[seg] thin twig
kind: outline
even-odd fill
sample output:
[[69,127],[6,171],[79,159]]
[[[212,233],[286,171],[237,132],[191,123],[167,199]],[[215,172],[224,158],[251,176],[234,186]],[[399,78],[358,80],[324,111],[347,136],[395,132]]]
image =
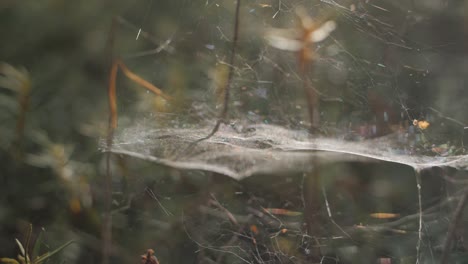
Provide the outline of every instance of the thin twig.
[[232,66],[229,67],[228,77],[224,89],[224,93],[223,108],[217,121],[214,127],[210,133],[206,136],[194,142],[192,145],[210,138],[219,130],[221,123],[225,121],[229,108],[229,102],[231,85],[234,72],[234,59],[236,52],[237,44],[238,40],[239,22],[240,4],[241,0],[237,0],[236,7],[235,16],[234,29],[234,33],[233,40],[231,48],[231,52],[228,64]]
[[415,169],[415,173],[416,179],[418,198],[419,212],[419,220],[418,237],[418,241],[416,247],[416,264],[418,264],[420,259],[420,250],[422,239],[422,229],[423,219],[422,215],[423,215],[422,207],[421,182],[420,169]]
[[168,216],[172,216],[173,214],[165,208],[161,202],[159,200],[154,192],[148,187],[147,188],[146,186],[145,191],[152,199],[156,201],[161,208],[164,213]]
[[341,226],[336,223],[333,217],[329,203],[327,196],[326,191],[322,183],[321,185],[322,193],[325,203],[328,215],[331,222],[345,235],[352,240],[353,240],[352,238]]
[[213,193],[210,193],[210,198],[211,196],[212,200],[210,200],[210,203],[217,207],[225,213],[231,223],[236,226],[239,226],[239,224],[238,222],[232,213],[227,209],[223,206],[219,202],[216,198]]

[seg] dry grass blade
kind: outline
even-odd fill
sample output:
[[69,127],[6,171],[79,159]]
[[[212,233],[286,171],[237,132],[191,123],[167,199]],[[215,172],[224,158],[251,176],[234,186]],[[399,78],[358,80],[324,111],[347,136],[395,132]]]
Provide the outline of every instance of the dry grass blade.
[[112,64],[109,79],[108,96],[109,100],[110,114],[110,122],[112,129],[117,128],[117,117],[118,119],[116,96],[116,80],[119,67],[126,77],[148,90],[152,92],[156,95],[161,97],[168,101],[172,99],[171,97],[162,92],[162,90],[156,87],[156,86],[145,80],[138,75],[129,70],[127,66],[120,59],[116,59]]

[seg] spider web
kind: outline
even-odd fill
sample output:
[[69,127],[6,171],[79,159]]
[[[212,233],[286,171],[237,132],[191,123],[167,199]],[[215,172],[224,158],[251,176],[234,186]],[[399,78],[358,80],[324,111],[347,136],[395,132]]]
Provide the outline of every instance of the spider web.
[[[432,74],[430,66],[435,53],[448,52],[415,39],[409,32],[425,23],[423,15],[431,6],[409,4],[404,1],[390,2],[365,1],[361,2],[324,0],[308,4],[297,1],[255,1],[242,4],[241,12],[240,42],[234,65],[226,65],[226,58],[232,32],[233,6],[214,1],[207,1],[204,6],[197,6],[204,12],[214,12],[214,22],[198,17],[196,27],[189,29],[202,34],[199,40],[189,39],[197,49],[171,53],[169,57],[177,61],[187,59],[187,52],[197,52],[204,59],[200,62],[208,67],[200,69],[207,79],[187,75],[179,77],[182,83],[193,83],[192,87],[176,87],[176,93],[180,94],[182,88],[187,106],[181,111],[163,115],[155,113],[152,121],[145,112],[156,110],[148,94],[144,94],[135,117],[144,120],[132,122],[115,134],[115,143],[112,151],[140,156],[169,166],[214,171],[238,179],[273,168],[305,169],[302,164],[320,151],[334,153],[342,158],[349,156],[400,163],[416,168],[424,168],[436,166],[465,167],[463,153],[464,117],[459,120],[460,114],[444,110],[459,109],[466,99],[459,97],[460,105],[456,103],[439,110],[439,98],[428,93],[413,92],[418,86],[425,85],[434,90],[430,83],[447,77]],[[277,49],[268,45],[262,37],[268,28],[279,27],[293,30],[299,21],[294,11],[297,6],[305,7],[312,19],[326,12],[334,15],[338,28],[328,39],[315,45],[314,69],[310,78],[320,97],[323,136],[312,138],[305,132],[309,125],[302,88],[303,78],[298,72],[295,53]],[[189,144],[209,133],[221,104],[222,87],[229,67],[234,69],[229,117],[221,131],[213,138],[188,149]],[[413,118],[431,123],[428,129],[418,127],[418,123],[413,124]],[[163,44],[178,41],[176,34]],[[232,14],[229,19],[222,14]],[[194,62],[187,67],[196,67]],[[442,91],[431,91],[435,95]],[[423,67],[423,61],[430,67]]]
[[[177,102],[162,106],[144,92],[136,110],[127,106],[120,114],[120,127],[116,130],[111,150],[102,143],[102,150],[152,162],[181,171],[204,171],[226,176],[238,181],[251,179],[255,176],[296,175],[313,171],[318,164],[339,164],[343,162],[403,164],[416,170],[416,194],[412,202],[418,206],[412,213],[388,224],[346,227],[338,225],[346,222],[346,215],[333,217],[333,212],[342,213],[348,209],[333,208],[329,200],[324,187],[323,198],[332,227],[338,227],[338,234],[346,239],[340,250],[355,242],[351,237],[362,232],[395,232],[410,224],[411,238],[404,240],[404,244],[416,249],[416,261],[434,259],[430,236],[440,239],[444,234],[435,230],[447,211],[452,212],[453,200],[449,198],[432,207],[423,207],[420,171],[440,167],[466,171],[468,159],[464,147],[466,116],[461,109],[468,101],[459,83],[465,79],[459,68],[464,62],[458,59],[460,31],[447,29],[451,23],[450,16],[456,16],[457,6],[430,4],[414,1],[279,1],[242,1],[239,38],[234,65],[227,64],[233,32],[234,5],[223,1],[183,2],[175,17],[189,16],[190,23],[182,23],[162,41],[169,49],[160,49],[156,55],[157,73],[148,76],[156,83],[166,83],[168,93],[175,94]],[[217,217],[207,219],[212,228],[197,230],[205,224],[193,219],[185,219],[191,227],[186,230],[198,247],[234,256],[225,260],[229,263],[263,263],[294,259],[276,244],[264,241],[268,258],[261,256],[257,248],[238,243],[232,247],[225,237],[248,236],[247,232],[230,230],[227,235],[222,227],[231,221],[231,217],[219,216],[223,211],[219,205],[216,210],[204,208]],[[272,29],[296,30],[299,20],[295,12],[297,6],[303,7],[313,20],[328,14],[338,27],[326,40],[310,46],[314,56],[312,71],[304,77],[299,73],[297,53],[275,48],[265,40],[265,33]],[[303,88],[304,78],[309,78],[320,98],[320,136],[310,134]],[[229,116],[214,136],[196,144],[192,143],[209,134],[221,108],[224,82],[229,68],[234,69]],[[293,230],[299,241],[296,246],[305,256],[315,242],[295,223],[283,223],[270,215],[280,226]],[[263,222],[273,241],[280,238],[281,230]],[[433,27],[440,21],[444,22],[448,33],[433,33]],[[249,205],[247,214],[264,220],[255,209]],[[314,239],[330,244],[336,243],[331,237]],[[205,17],[183,14],[187,11],[209,15]],[[251,223],[239,213],[234,218]],[[136,64],[149,58],[137,56]],[[461,197],[458,188],[451,197]],[[395,254],[399,249],[388,249]],[[131,116],[132,121],[121,116]],[[214,244],[229,246],[210,246]]]
[[413,154],[411,149],[405,147],[403,143],[398,144],[397,134],[362,142],[352,142],[343,140],[326,138],[311,138],[306,131],[297,131],[273,125],[249,125],[246,132],[240,132],[229,126],[223,126],[220,131],[211,138],[192,147],[191,143],[210,132],[209,128],[201,129],[148,128],[148,126],[129,128],[116,135],[114,144],[111,152],[118,154],[124,154],[179,169],[211,171],[239,180],[257,174],[280,173],[289,172],[293,173],[311,170],[311,160],[316,159],[321,162],[360,161],[364,162],[381,161],[398,163],[410,166],[416,169],[422,169],[434,167],[450,167],[458,169],[466,169],[468,157],[464,155],[450,156],[430,156]]

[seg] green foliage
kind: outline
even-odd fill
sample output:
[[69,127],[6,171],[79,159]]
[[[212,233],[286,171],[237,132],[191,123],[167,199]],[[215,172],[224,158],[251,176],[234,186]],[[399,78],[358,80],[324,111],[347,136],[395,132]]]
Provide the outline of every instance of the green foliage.
[[24,247],[22,243],[17,239],[14,239],[20,251],[20,253],[16,259],[6,258],[0,258],[0,263],[15,264],[40,264],[46,261],[50,258],[57,254],[75,241],[69,241],[52,251],[48,251],[40,255],[40,247],[43,242],[42,235],[43,231],[41,231],[39,236],[34,243],[32,255],[28,251],[31,237],[32,229],[32,225],[31,225],[28,233],[26,247]]

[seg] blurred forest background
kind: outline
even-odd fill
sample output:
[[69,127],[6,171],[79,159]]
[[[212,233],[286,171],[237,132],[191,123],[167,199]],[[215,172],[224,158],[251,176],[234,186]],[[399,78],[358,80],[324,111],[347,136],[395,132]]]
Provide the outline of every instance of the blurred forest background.
[[[119,73],[117,80],[119,130],[145,123],[188,129],[213,126],[220,110],[229,68],[233,69],[229,118],[230,128],[244,132],[248,124],[271,124],[306,132],[310,126],[297,52],[280,43],[290,35],[279,35],[272,44],[267,34],[283,34],[276,29],[301,30],[297,8],[301,7],[314,22],[334,21],[337,27],[324,41],[304,44],[315,55],[307,75],[320,97],[320,132],[322,136],[359,142],[393,134],[406,153],[439,157],[465,154],[468,95],[466,91],[468,8],[466,1],[424,0],[248,0],[240,2],[239,37],[233,66],[228,63],[233,40],[236,0],[204,0],[67,1],[59,0],[28,1],[2,0],[0,7],[0,257],[16,259],[20,251],[15,237],[35,256],[53,251],[70,241],[75,241],[47,261],[51,263],[101,263],[101,234],[105,203],[106,153],[102,152],[107,133],[109,117],[107,88],[112,59],[120,58],[132,72],[155,85],[173,99],[168,101],[152,94]],[[423,201],[418,200],[414,170],[408,166],[382,162],[374,163],[346,162],[319,166],[337,222],[327,220],[328,199],[322,199],[318,212],[326,223],[318,228],[319,237],[308,235],[304,227],[303,174],[255,175],[240,181],[216,173],[176,169],[114,154],[111,158],[113,236],[111,263],[156,263],[146,249],[153,249],[160,263],[404,263],[438,263],[444,252],[444,243],[453,213],[466,185],[465,169],[436,168],[421,172]],[[451,263],[466,263],[468,246],[465,241],[468,217],[463,214],[449,253]],[[425,211],[423,239],[417,221],[419,206]]]

